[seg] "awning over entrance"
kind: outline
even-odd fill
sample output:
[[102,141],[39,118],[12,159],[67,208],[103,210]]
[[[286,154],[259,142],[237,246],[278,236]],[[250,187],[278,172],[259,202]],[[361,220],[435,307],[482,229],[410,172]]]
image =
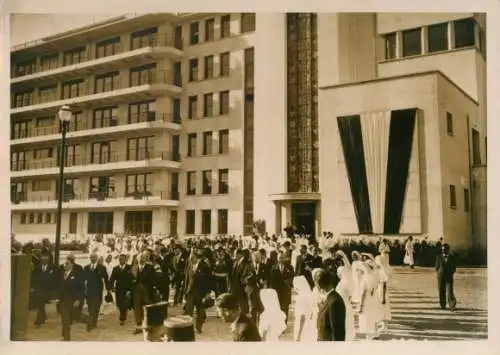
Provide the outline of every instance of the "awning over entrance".
[[273,194],[269,195],[272,202],[280,202],[289,201],[287,202],[296,201],[317,201],[321,200],[321,194],[319,193],[304,193],[298,192],[294,193],[287,193]]

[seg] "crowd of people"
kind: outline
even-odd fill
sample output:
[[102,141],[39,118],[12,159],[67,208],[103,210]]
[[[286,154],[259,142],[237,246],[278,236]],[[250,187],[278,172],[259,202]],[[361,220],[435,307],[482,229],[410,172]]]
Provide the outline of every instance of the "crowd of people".
[[[88,264],[80,265],[72,254],[68,255],[61,266],[54,265],[50,242],[44,241],[40,250],[33,250],[32,303],[37,312],[35,326],[42,326],[46,320],[45,305],[49,299],[56,298],[61,319],[63,340],[70,341],[72,322],[85,321],[89,333],[98,326],[99,315],[105,310],[116,308],[120,325],[126,325],[129,310],[133,310],[134,335],[143,333],[144,307],[161,301],[172,302],[172,307],[182,307],[183,313],[193,317],[195,330],[202,333],[207,316],[205,311],[216,303],[221,319],[232,323],[231,328],[236,341],[278,340],[287,327],[291,314],[292,295],[295,294],[294,313],[294,340],[299,341],[352,341],[358,333],[369,339],[377,338],[384,330],[391,314],[388,287],[391,278],[390,249],[386,240],[379,240],[377,254],[328,246],[328,241],[318,244],[303,236],[261,237],[255,235],[241,238],[219,237],[178,240],[174,238],[141,238],[135,237],[105,240],[97,238],[89,244]],[[412,267],[412,240],[405,242],[405,262]],[[454,309],[456,301],[448,296],[448,304]],[[87,309],[88,316],[82,317],[84,304]],[[449,261],[437,258],[445,264]]]

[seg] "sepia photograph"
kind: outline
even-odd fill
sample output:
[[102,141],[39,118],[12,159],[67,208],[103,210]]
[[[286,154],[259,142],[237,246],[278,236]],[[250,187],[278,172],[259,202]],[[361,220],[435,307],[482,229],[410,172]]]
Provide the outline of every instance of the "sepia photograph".
[[487,13],[481,12],[185,12],[118,13],[108,14],[12,13],[9,20],[10,78],[10,237],[10,340],[14,342],[387,342],[396,340],[459,341],[488,339],[487,180]]

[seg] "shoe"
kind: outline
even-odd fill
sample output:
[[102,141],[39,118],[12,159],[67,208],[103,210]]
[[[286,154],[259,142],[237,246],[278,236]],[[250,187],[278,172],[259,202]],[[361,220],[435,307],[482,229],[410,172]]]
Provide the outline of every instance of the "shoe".
[[122,326],[126,323],[124,321],[120,321],[119,325],[120,323],[120,326]]

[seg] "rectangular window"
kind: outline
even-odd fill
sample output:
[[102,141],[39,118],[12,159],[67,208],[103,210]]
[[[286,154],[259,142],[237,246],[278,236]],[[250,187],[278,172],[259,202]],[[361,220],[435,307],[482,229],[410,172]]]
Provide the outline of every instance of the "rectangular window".
[[177,87],[182,87],[182,68],[181,63],[176,61],[177,62],[174,62],[173,70],[174,72],[174,85],[179,86]]
[[[68,145],[66,149],[66,157],[65,166],[68,167],[77,165],[82,164],[82,147],[79,145]],[[58,147],[56,156],[57,166],[59,166],[60,162],[60,154],[59,147]]]
[[34,213],[29,213],[29,224],[34,224],[35,222],[35,217]]
[[57,100],[57,85],[52,85],[44,87],[43,87],[39,89],[39,103],[44,103],[53,101]]
[[211,194],[212,192],[212,171],[210,170],[204,170],[206,171],[202,171],[202,193],[205,195]]
[[115,106],[116,107],[112,107],[102,108],[94,110],[93,115],[92,128],[102,128],[116,126],[118,125],[118,117],[117,113],[119,109]]
[[95,93],[100,93],[107,92],[119,89],[120,88],[119,81],[120,77],[118,71],[114,71],[116,72],[112,72],[96,76],[95,79]]
[[194,234],[195,232],[195,210],[186,210],[186,224],[185,233],[188,234]]
[[204,117],[212,117],[213,115],[213,93],[206,93],[208,94],[204,94],[203,100],[204,99],[203,105],[204,105],[203,113]]
[[140,48],[156,46],[157,42],[157,34],[158,30],[157,27],[152,27],[147,29],[135,32],[131,34],[131,50],[135,50]]
[[71,81],[63,82],[62,85],[62,99],[66,99],[73,98],[81,96],[86,95],[85,84],[85,83],[84,79],[80,79]]
[[212,154],[212,150],[213,138],[212,132],[203,132],[203,155],[210,155]]
[[31,136],[31,120],[22,120],[24,121],[20,121],[11,123],[11,139],[18,139],[27,138]]
[[422,53],[421,31],[421,27],[417,29],[407,30],[402,32],[403,48],[403,57],[418,55]]
[[199,23],[197,22],[195,22],[190,24],[190,44],[193,45],[198,44],[199,42]]
[[468,18],[470,19],[465,19],[454,22],[455,40],[455,48],[471,47],[475,45],[475,28],[476,24],[473,18]]
[[24,151],[13,151],[15,152],[11,152],[11,171],[21,171],[27,169],[28,167],[26,156],[26,152]]
[[221,38],[225,38],[229,36],[230,34],[230,25],[231,19],[230,15],[226,15],[221,17]]
[[225,129],[227,130],[220,130],[219,133],[219,154],[228,154],[229,152],[229,130]]
[[16,66],[16,71],[15,76],[18,77],[28,75],[35,73],[36,73],[36,59],[31,59],[26,61],[18,63]]
[[26,213],[22,213],[20,216],[20,224],[26,224],[27,220],[27,216]]
[[385,58],[388,59],[392,59],[396,58],[397,54],[396,45],[396,39],[397,41],[396,33],[390,33],[392,34],[387,34],[385,37]]
[[197,81],[199,80],[198,75],[198,60],[197,58],[193,58],[189,60],[189,82]]
[[226,209],[219,209],[218,212],[218,234],[227,234],[228,232],[228,210]]
[[28,200],[27,199],[27,182],[24,182],[20,183],[11,183],[10,191],[11,195],[11,202],[13,203],[17,203]]
[[[73,114],[68,126],[68,132],[73,132],[89,128],[87,126],[86,117],[83,116],[83,112],[81,111],[77,111],[79,112],[73,112]],[[59,131],[62,131],[62,128],[59,122]]]
[[37,213],[37,224],[43,224],[43,213]]
[[197,96],[195,95],[188,97],[188,118],[191,119],[197,119],[198,117],[198,103]]
[[156,113],[156,100],[151,100],[149,101],[137,102],[129,104],[128,123],[130,124],[134,123],[147,122],[151,122],[155,121],[157,116]]
[[428,52],[430,53],[447,50],[448,48],[448,24],[446,23],[439,24],[428,26]]
[[469,212],[470,210],[470,202],[469,193],[469,189],[465,188],[464,189],[464,210],[465,212]]
[[45,223],[47,224],[51,224],[53,223],[52,214],[53,213],[46,213],[45,216]]
[[214,41],[215,21],[213,18],[211,19],[207,19],[205,22],[205,42],[207,42]]
[[[80,192],[81,190],[81,181],[76,179],[64,179],[63,186],[63,199],[64,201],[68,201],[73,199],[77,196],[76,195],[75,191]],[[55,194],[57,200],[59,196],[58,186],[59,184],[59,179],[56,179],[56,192]]]
[[39,149],[35,149],[34,152],[33,156],[35,160],[39,159],[43,159],[52,158],[53,156],[53,148],[43,148]]
[[255,13],[242,13],[241,16],[241,33],[255,32],[256,23],[256,20]]
[[88,233],[93,234],[109,234],[113,233],[113,212],[88,212]]
[[180,98],[172,99],[173,122],[176,123],[181,123],[181,100]]
[[69,233],[72,234],[76,234],[77,232],[77,222],[78,216],[76,212],[72,212],[70,213],[69,226]]
[[126,175],[126,196],[136,196],[138,195],[143,196],[151,196],[153,191],[152,191],[154,180],[154,175],[150,173],[148,174],[142,174]]
[[109,197],[110,193],[114,192],[114,183],[113,179],[109,176],[95,176],[89,178],[89,199],[103,199]]
[[106,141],[102,142],[96,142],[91,144],[91,164],[105,164],[117,161],[116,156],[115,146],[116,142],[112,141]]
[[476,129],[472,129],[472,151],[473,165],[480,165],[481,163],[480,137],[479,133]]
[[186,184],[187,188],[186,189],[187,195],[196,195],[196,172],[192,171],[186,173],[187,179]]
[[142,234],[148,234],[152,233],[152,211],[125,211],[125,233]]
[[449,185],[450,204],[450,208],[455,209],[457,208],[456,195],[456,189],[454,185]]
[[121,49],[120,36],[102,41],[96,44],[96,58],[102,58],[120,53]]
[[197,155],[197,134],[195,133],[190,133],[189,135],[188,133],[188,138],[187,155],[188,157],[192,157]]
[[34,104],[34,91],[32,90],[22,92],[14,94],[14,99],[13,106],[16,108],[32,105]]
[[130,69],[130,87],[152,84],[156,82],[156,63],[151,63],[153,64],[149,64],[133,68]]
[[183,40],[182,31],[182,27],[183,26],[179,25],[175,27],[174,34],[174,42],[175,48],[182,50],[183,48]]
[[84,47],[79,47],[64,52],[63,57],[63,62],[65,66],[71,65],[78,64],[87,60],[86,57],[86,48]]
[[50,180],[34,180],[32,183],[32,191],[50,191],[52,186],[52,181]]
[[58,53],[54,53],[42,57],[41,60],[41,67],[42,71],[44,71],[58,68],[59,66],[59,55]]
[[143,160],[147,160],[152,158],[154,153],[154,136],[148,137],[141,137],[128,139],[127,146],[127,160],[137,160],[135,161]]
[[212,79],[214,76],[214,56],[212,55],[208,55],[210,56],[205,56],[204,61],[204,79]]
[[453,124],[453,117],[452,113],[448,112],[446,114],[446,126],[447,134],[451,136],[453,136],[454,131]]
[[219,189],[218,193],[221,194],[227,194],[229,189],[228,186],[228,176],[229,172],[228,169],[219,169]]
[[220,75],[221,77],[225,77],[229,76],[230,72],[230,54],[229,52],[225,52],[225,53],[220,54]]
[[207,235],[211,233],[211,210],[202,210],[202,234]]
[[220,105],[219,110],[219,114],[222,115],[229,114],[230,98],[230,96],[229,91],[223,91],[219,93],[219,103]]
[[172,191],[171,198],[173,200],[179,200],[179,174],[176,172],[171,174],[171,193]]

